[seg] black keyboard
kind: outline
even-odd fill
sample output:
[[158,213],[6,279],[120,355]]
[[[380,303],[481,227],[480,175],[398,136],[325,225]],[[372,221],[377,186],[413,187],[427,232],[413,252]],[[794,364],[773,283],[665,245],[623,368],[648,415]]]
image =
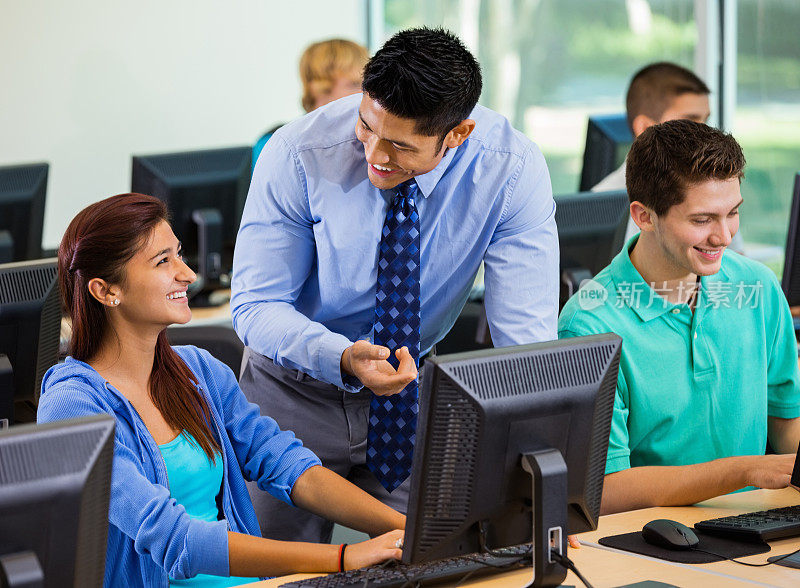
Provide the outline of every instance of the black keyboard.
[[397,562],[387,562],[387,564],[343,572],[282,584],[285,588],[330,588],[342,586],[364,586],[386,588],[406,586],[423,586],[458,581],[468,574],[472,577],[501,572],[532,565],[530,557],[530,544],[495,550],[495,555],[475,554],[439,560],[422,564],[404,564]]
[[723,536],[748,541],[762,540],[767,541],[789,537],[800,536],[800,505],[798,505],[712,519],[694,524],[694,528],[705,533]]

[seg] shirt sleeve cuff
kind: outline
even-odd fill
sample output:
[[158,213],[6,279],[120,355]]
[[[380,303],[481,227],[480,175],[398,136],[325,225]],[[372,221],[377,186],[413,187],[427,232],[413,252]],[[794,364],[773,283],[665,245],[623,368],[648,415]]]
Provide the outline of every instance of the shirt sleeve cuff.
[[224,520],[212,522],[208,522],[192,518],[189,523],[187,536],[188,552],[191,556],[190,568],[194,575],[205,574],[228,577],[230,575],[229,562],[228,535],[227,522]]
[[318,364],[324,380],[329,382],[349,392],[358,392],[363,388],[363,384],[356,378],[347,374],[343,374],[341,370],[341,356],[345,349],[353,344],[347,337],[336,333],[329,333],[322,337],[319,346]]
[[609,457],[607,460],[605,473],[606,475],[620,471],[630,469],[630,455],[622,455],[624,456],[613,457]]
[[800,406],[796,405],[782,406],[774,404],[768,404],[768,416],[788,419],[800,417]]
[[320,459],[305,447],[300,447],[296,453],[303,456],[297,460],[292,469],[285,484],[281,486],[276,486],[270,493],[277,498],[290,505],[296,506],[291,498],[291,494],[294,486],[298,478],[312,467],[322,465]]

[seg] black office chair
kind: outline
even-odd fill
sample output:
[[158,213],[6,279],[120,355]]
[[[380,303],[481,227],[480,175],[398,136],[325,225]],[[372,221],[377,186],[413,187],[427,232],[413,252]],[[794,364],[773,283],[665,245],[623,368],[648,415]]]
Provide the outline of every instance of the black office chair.
[[220,325],[171,327],[167,329],[167,335],[171,345],[192,345],[206,350],[213,356],[227,365],[235,373],[238,381],[243,354],[244,346],[232,327]]

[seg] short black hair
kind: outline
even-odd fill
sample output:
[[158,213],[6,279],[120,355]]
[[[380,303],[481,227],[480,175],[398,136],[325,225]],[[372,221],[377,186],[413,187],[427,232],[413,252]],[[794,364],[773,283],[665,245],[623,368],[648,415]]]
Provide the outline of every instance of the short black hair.
[[416,130],[419,134],[444,138],[448,132],[469,116],[477,103],[482,89],[481,71],[478,62],[457,37],[446,29],[421,27],[398,32],[385,43],[368,62],[364,70],[362,90],[391,114],[403,118],[413,119],[416,123]]
[[639,70],[633,77],[630,83],[626,98],[626,107],[628,123],[632,129],[634,119],[642,113],[655,121],[659,121],[675,98],[687,93],[702,95],[710,95],[710,89],[698,76],[686,68],[672,62],[656,62],[648,65]]
[[732,136],[705,124],[687,120],[674,120],[651,126],[635,139],[626,160],[626,185],[630,201],[637,201],[650,208],[659,216],[665,215],[671,207],[682,203],[685,199],[687,187],[711,180],[743,179],[746,162],[741,146]]

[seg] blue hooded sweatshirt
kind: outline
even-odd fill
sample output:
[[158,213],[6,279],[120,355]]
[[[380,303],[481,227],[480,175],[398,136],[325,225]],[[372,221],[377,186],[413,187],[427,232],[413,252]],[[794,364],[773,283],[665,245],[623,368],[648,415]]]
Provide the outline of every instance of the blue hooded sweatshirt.
[[205,351],[191,346],[173,347],[196,377],[195,384],[205,398],[210,410],[213,432],[222,449],[224,472],[221,505],[224,520],[207,522],[191,518],[182,506],[170,497],[166,468],[158,447],[144,423],[128,400],[86,363],[68,357],[64,363],[52,367],[44,377],[37,415],[38,422],[48,422],[102,413],[115,417],[116,426],[109,515],[109,528],[104,586],[169,587],[169,578],[186,579],[201,573],[222,576],[229,576],[228,531],[262,536],[244,480],[257,481],[259,488],[292,505],[290,494],[297,478],[310,467],[320,464],[320,460],[289,431],[281,431],[273,419],[260,416],[258,407],[248,402],[241,390],[232,371]]

